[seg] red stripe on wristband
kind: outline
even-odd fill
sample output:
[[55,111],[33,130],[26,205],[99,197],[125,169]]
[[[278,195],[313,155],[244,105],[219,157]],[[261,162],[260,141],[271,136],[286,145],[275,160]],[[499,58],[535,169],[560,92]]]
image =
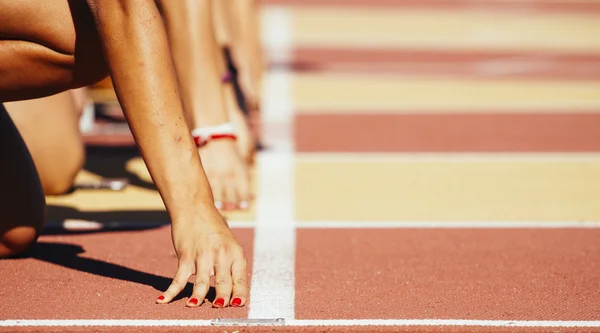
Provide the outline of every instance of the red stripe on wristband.
[[194,141],[197,147],[201,147],[205,146],[209,142],[214,140],[225,139],[237,140],[237,136],[233,134],[213,134],[215,135],[211,135],[206,139],[208,140],[202,140],[202,138],[198,136],[193,136]]
[[237,136],[232,134],[214,134],[216,135],[211,135],[209,141],[213,140],[224,139],[228,139],[237,140]]
[[200,147],[206,144],[206,142],[201,142],[200,140],[202,139],[198,136],[193,136],[194,141],[196,146],[199,147]]

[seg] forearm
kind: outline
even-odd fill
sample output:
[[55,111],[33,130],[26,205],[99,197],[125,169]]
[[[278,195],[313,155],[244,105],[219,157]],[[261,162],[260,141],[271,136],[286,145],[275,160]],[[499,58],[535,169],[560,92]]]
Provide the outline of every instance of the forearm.
[[219,49],[215,37],[211,14],[211,0],[163,0],[162,6],[173,57],[186,113],[190,116],[192,127],[217,125],[228,121],[221,84],[222,71],[219,70]]
[[146,164],[168,210],[173,222],[183,219],[194,218],[198,211],[196,207],[204,205],[208,208],[212,207],[212,194],[188,128],[184,120],[184,115],[170,58],[166,36],[160,15],[153,1],[133,1],[97,0],[90,3],[103,43],[115,90]]

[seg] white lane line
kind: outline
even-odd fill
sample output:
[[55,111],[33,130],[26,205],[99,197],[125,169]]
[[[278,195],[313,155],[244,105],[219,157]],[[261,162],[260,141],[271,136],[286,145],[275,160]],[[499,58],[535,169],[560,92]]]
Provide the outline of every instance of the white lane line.
[[280,6],[275,6],[267,5],[262,7],[261,14],[261,28],[262,42],[270,59],[270,63],[283,64],[289,64],[292,59],[292,33],[293,27],[292,15],[287,8]]
[[600,321],[533,321],[489,320],[449,320],[427,319],[392,319],[388,320],[384,319],[361,319],[351,320],[295,320],[286,322],[286,326],[473,326],[496,327],[600,327]]
[[278,318],[293,319],[295,311],[295,244],[294,213],[293,162],[292,153],[270,152],[263,152],[258,157],[258,173],[259,185],[256,203],[256,222],[254,236],[254,257],[252,271],[249,311],[248,317],[253,319],[268,318]]
[[[462,327],[485,327],[492,328],[515,327],[534,328],[538,327],[573,328],[600,327],[600,321],[572,321],[550,320],[491,320],[433,319],[351,319],[347,320],[286,320],[283,326],[297,326],[301,327],[314,326],[395,326],[399,327],[406,326],[437,327],[441,326]],[[134,327],[155,327],[159,326],[166,327],[189,326],[214,326],[217,322],[213,320],[0,320],[0,327],[61,327],[70,326],[74,327],[91,326],[117,327],[121,326]],[[248,320],[240,319],[240,321],[228,320],[231,326],[273,326],[268,324],[263,325],[255,324]]]
[[136,327],[169,326],[211,326],[211,320],[142,320],[138,319],[110,320],[54,320],[0,320],[0,327],[24,327],[28,326],[41,327],[73,327],[92,326],[115,327],[119,326]]
[[340,229],[344,228],[375,229],[395,228],[434,229],[554,229],[577,228],[587,229],[588,228],[600,228],[600,221],[591,221],[587,222],[581,221],[298,221],[295,228]]
[[583,163],[600,162],[600,153],[532,153],[528,152],[526,153],[296,153],[296,160],[300,162],[323,163],[407,163],[434,162],[452,162],[461,163],[482,162],[533,163],[547,162],[558,163]]
[[[261,110],[263,137],[270,141],[265,142],[266,150],[258,155],[258,190],[256,204],[256,221],[254,235],[254,253],[249,304],[248,319],[262,319],[277,318],[294,319],[295,313],[295,242],[294,213],[294,156],[291,131],[293,107],[291,93],[291,74],[285,67],[265,73],[265,82],[263,110]],[[269,39],[269,33],[277,34],[277,40],[281,43],[276,51],[285,53],[290,46],[290,16],[287,10],[279,7],[267,7],[263,13],[266,38]],[[278,130],[269,132],[273,127]]]
[[600,327],[600,321],[538,321],[506,320],[459,320],[417,319],[392,319],[388,320],[384,319],[375,319],[351,320],[298,320],[286,321],[286,326],[473,326],[496,327],[589,327]]

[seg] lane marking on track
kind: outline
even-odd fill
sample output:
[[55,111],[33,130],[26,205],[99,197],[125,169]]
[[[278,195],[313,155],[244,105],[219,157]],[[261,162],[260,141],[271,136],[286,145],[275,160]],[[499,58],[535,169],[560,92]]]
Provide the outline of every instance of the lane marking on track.
[[[295,313],[295,247],[294,208],[294,156],[291,126],[293,110],[291,92],[291,72],[285,68],[268,71],[265,76],[265,85],[261,115],[262,119],[263,137],[271,140],[264,143],[268,148],[257,157],[259,183],[256,204],[256,222],[254,226],[254,255],[249,304],[249,319],[277,318],[294,319]],[[276,52],[288,53],[291,31],[290,14],[282,7],[267,7],[263,13],[265,33],[277,31],[277,41],[281,42]],[[274,126],[279,130],[273,133],[267,132]]]
[[286,326],[473,326],[496,327],[600,327],[600,321],[527,321],[517,320],[513,321],[509,320],[462,320],[458,319],[454,320],[422,319],[402,319],[396,320],[392,319],[388,320],[384,319],[372,319],[354,320],[295,320],[286,322]]
[[[284,326],[300,326],[304,327],[313,326],[410,326],[432,327],[441,326],[466,327],[526,327],[530,328],[543,327],[570,327],[575,328],[600,327],[600,321],[571,321],[549,320],[494,320],[430,319],[350,319],[348,320],[286,320]],[[215,320],[0,320],[0,327],[45,327],[70,326],[74,327],[91,326],[103,326],[116,327],[120,326],[135,327],[152,327],[160,326],[165,327],[188,326],[211,326],[215,325]],[[233,324],[230,326],[273,326],[268,324],[264,325],[256,324]]]
[[268,5],[262,7],[261,18],[262,23],[261,30],[262,41],[272,63],[281,64],[289,64],[293,57],[292,54],[293,47],[292,46],[292,15],[289,10],[281,6],[275,6]]
[[488,153],[296,153],[296,161],[300,162],[323,163],[390,163],[446,162],[467,163],[473,162],[484,163],[493,162],[545,163],[549,162],[556,163],[571,163],[576,162],[581,163],[600,162],[600,153],[534,153],[530,152],[520,153],[499,153],[492,152]]
[[295,228],[304,229],[318,228],[333,229],[353,228],[364,229],[406,228],[423,229],[421,228],[434,229],[539,229],[590,228],[600,228],[600,221],[580,222],[582,221],[478,221],[298,221]]
[[248,318],[254,319],[265,318],[278,318],[293,319],[295,312],[295,247],[294,210],[293,163],[289,153],[275,152],[271,153],[265,152],[258,156],[258,173],[259,185],[256,206],[256,221],[254,229],[254,256],[252,272],[249,308]]

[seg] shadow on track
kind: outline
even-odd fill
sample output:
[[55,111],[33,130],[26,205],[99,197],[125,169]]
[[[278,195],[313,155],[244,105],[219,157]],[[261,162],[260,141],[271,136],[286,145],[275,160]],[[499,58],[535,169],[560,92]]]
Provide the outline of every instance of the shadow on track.
[[[152,287],[160,292],[165,291],[171,283],[172,279],[140,271],[115,264],[95,259],[87,258],[79,256],[86,251],[82,247],[78,245],[54,242],[40,241],[29,250],[22,254],[14,257],[2,260],[21,260],[31,258],[35,259],[83,272],[124,281],[142,284]],[[173,301],[182,299],[191,295],[193,288],[193,284],[188,282],[184,289]],[[216,295],[215,289],[211,287],[206,297],[212,303]]]

